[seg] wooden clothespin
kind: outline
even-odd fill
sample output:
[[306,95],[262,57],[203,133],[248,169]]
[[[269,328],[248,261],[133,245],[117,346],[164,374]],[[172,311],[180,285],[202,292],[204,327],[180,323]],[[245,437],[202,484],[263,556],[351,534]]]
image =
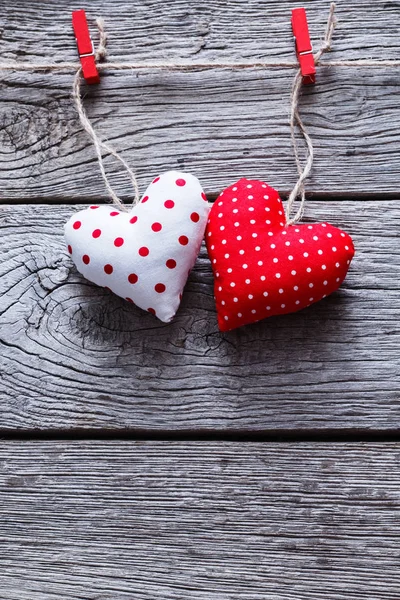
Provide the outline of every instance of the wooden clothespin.
[[304,84],[314,84],[316,71],[310,38],[305,8],[296,8],[292,10],[292,27],[295,40],[296,52],[298,59]]
[[86,16],[85,10],[77,10],[72,12],[72,23],[75,34],[78,50],[78,52],[82,67],[82,74],[87,84],[96,84],[100,82],[100,77],[96,65],[94,47],[89,31]]

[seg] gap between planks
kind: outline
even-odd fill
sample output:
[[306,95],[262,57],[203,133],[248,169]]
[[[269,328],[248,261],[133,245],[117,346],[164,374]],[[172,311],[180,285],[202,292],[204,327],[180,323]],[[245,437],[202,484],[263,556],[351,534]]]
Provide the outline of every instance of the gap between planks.
[[[317,202],[321,201],[330,202],[376,202],[388,200],[399,200],[400,192],[380,192],[350,193],[346,194],[341,192],[337,193],[332,192],[306,192],[306,202]],[[37,197],[25,198],[17,199],[4,197],[0,198],[0,206],[14,205],[12,206],[31,205],[56,206],[58,205],[67,206],[83,205],[86,200],[88,205],[93,203],[104,204],[110,204],[110,199],[104,196],[92,197],[83,197],[77,198],[59,197],[51,198],[39,196]],[[223,190],[220,191],[207,193],[207,199],[211,202],[215,201]],[[129,206],[134,198],[119,194],[119,196],[123,203]],[[287,201],[290,191],[286,190],[282,192],[278,190],[280,196],[283,202]]]
[[212,442],[255,443],[269,442],[274,443],[355,443],[400,442],[400,429],[376,429],[367,431],[349,428],[318,430],[313,429],[291,430],[262,430],[256,431],[211,429],[185,430],[174,431],[168,430],[135,429],[117,430],[102,428],[81,429],[77,428],[68,430],[59,428],[45,430],[35,429],[18,430],[12,429],[0,429],[0,440],[21,441],[60,441],[64,440],[79,441],[166,441]]

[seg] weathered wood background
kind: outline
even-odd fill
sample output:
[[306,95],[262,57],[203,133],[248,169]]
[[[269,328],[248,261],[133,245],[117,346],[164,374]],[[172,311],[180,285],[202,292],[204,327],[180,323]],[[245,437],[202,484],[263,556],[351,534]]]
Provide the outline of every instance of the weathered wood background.
[[347,599],[390,600],[399,598],[400,581],[399,558],[400,457],[398,444],[373,445],[369,444],[268,444],[149,442],[52,442],[13,442],[0,448],[0,493],[10,501],[0,505],[0,537],[2,541],[1,599],[8,600],[52,600],[56,598],[103,600],[128,599],[208,600],[243,599],[248,600]]
[[[0,72],[0,437],[0,598],[6,600],[97,599],[332,600],[398,600],[400,596],[399,465],[400,215],[400,70],[391,68],[323,68],[318,69],[318,85],[304,89],[300,109],[315,143],[315,165],[309,187],[306,220],[328,220],[353,235],[357,253],[341,291],[302,312],[272,319],[226,334],[218,333],[213,298],[211,268],[204,248],[191,275],[179,313],[169,326],[89,283],[78,274],[64,248],[62,225],[72,212],[94,201],[107,202],[93,148],[81,127],[71,100],[72,74]],[[85,107],[96,128],[136,168],[142,189],[158,173],[174,167],[198,175],[210,199],[240,176],[263,178],[286,196],[296,178],[287,122],[292,72],[284,69],[233,71],[220,69],[187,73],[146,71],[103,73],[101,84],[85,89]],[[109,60],[294,60],[290,13],[294,1],[236,0],[107,2],[96,0],[86,6],[90,22],[103,15],[109,35]],[[69,13],[78,6],[69,0],[34,2],[0,0],[0,60],[33,62],[77,60]],[[338,5],[332,58],[400,58],[400,1],[353,0]],[[306,2],[314,48],[322,37],[330,3],[316,0]],[[115,186],[127,203],[132,197],[128,179],[110,159],[105,160]]]

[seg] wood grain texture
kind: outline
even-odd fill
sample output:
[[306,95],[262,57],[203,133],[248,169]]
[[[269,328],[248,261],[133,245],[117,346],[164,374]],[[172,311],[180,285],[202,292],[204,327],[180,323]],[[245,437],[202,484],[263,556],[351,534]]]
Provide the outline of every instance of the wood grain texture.
[[353,203],[313,202],[307,213],[312,220],[327,220],[353,234],[357,253],[341,291],[300,313],[265,320],[223,335],[217,329],[210,264],[204,249],[191,276],[176,321],[168,325],[83,279],[74,268],[64,246],[62,225],[76,207],[30,206],[4,207],[1,212],[0,310],[1,368],[0,391],[0,426],[4,428],[85,428],[179,430],[224,429],[228,430],[361,429],[397,429],[399,388],[399,324],[400,268],[398,236],[399,217],[397,201]]
[[[289,95],[293,73],[284,69],[233,72],[219,70],[193,73],[127,72],[108,72],[100,85],[88,89],[84,105],[99,132],[112,143],[137,170],[142,190],[157,173],[173,168],[188,169],[200,178],[207,192],[215,194],[240,176],[261,177],[285,194],[292,187],[296,176],[287,123]],[[400,82],[398,69],[320,68],[317,85],[304,90],[301,111],[315,143],[316,159],[309,191],[318,194],[346,195],[353,194],[369,196],[397,193],[400,174],[400,143],[396,124],[399,120]],[[181,0],[126,2],[119,0],[108,5],[102,1],[91,2],[89,17],[104,15],[110,36],[110,60],[232,60],[293,59],[294,51],[289,12],[298,2],[207,0],[198,4]],[[0,157],[0,180],[3,202],[57,199],[65,201],[103,197],[105,192],[97,167],[94,150],[80,126],[70,96],[72,81],[71,74],[2,73],[1,78]],[[54,1],[41,2],[40,9],[21,1],[10,3],[1,0],[2,60],[72,60],[77,59],[69,14],[76,4],[69,0],[58,1],[55,18]],[[399,28],[400,14],[398,2],[371,1],[340,3],[332,58],[398,58],[400,54]],[[323,34],[329,3],[324,0],[308,2],[311,33],[316,48]],[[107,160],[117,191],[128,200],[133,192],[119,167]]]
[[399,557],[400,461],[399,444],[333,444],[276,444],[84,442],[0,443],[0,537],[2,542],[0,592],[2,600],[48,600],[59,599],[104,600],[135,599],[202,600],[345,600],[364,598],[371,600],[398,600],[400,593]]

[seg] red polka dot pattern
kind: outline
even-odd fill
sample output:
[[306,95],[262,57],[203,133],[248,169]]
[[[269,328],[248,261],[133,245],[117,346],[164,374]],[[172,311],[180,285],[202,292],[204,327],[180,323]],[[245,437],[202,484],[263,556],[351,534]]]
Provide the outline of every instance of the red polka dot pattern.
[[146,247],[142,247],[138,249],[140,250],[138,251],[140,256],[145,257],[149,255],[149,249]]
[[86,278],[102,287],[107,287],[122,298],[155,315],[164,322],[169,322],[177,311],[188,273],[193,267],[201,244],[210,207],[197,179],[189,174],[174,171],[170,171],[154,179],[145,192],[141,201],[129,211],[121,211],[110,205],[98,206],[78,212],[66,224],[65,233],[68,249],[77,268]]
[[277,192],[263,182],[243,179],[223,191],[212,207],[206,231],[206,242],[214,274],[214,289],[220,330],[225,331],[268,317],[297,311],[329,295],[339,287],[346,275],[354,253],[353,242],[348,234],[327,223],[293,225],[287,226],[282,203]]

